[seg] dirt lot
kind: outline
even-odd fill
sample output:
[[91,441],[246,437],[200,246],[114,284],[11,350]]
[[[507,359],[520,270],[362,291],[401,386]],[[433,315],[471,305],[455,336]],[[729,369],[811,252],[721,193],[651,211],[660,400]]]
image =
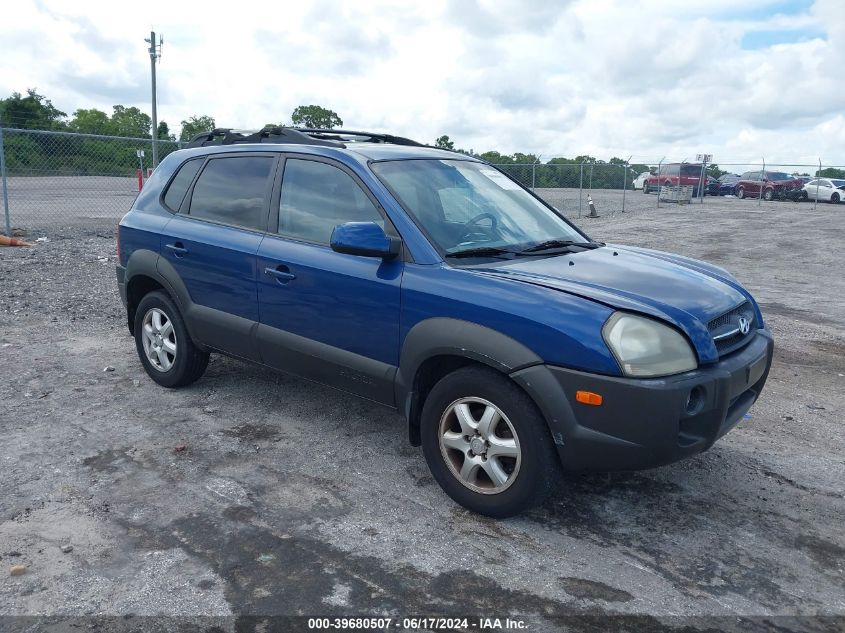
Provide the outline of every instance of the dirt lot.
[[[222,630],[260,630],[260,622],[223,617],[233,615],[425,615],[455,613],[501,617],[511,614],[531,616],[532,631],[556,630],[553,616],[580,614],[648,614],[655,616],[845,616],[845,265],[845,207],[711,200],[701,206],[654,209],[654,197],[628,193],[641,205],[634,212],[578,221],[595,238],[675,251],[726,266],[756,294],[777,343],[775,362],[764,396],[744,422],[708,452],[680,464],[640,473],[567,477],[547,505],[519,518],[499,522],[470,514],[452,503],[432,481],[420,451],[409,446],[400,416],[332,390],[216,356],[204,378],[190,388],[169,392],[146,378],[127,332],[114,278],[113,224],[34,232],[49,238],[32,249],[0,249],[0,395],[3,448],[0,460],[0,616],[219,615]],[[840,630],[844,619],[785,621],[772,617],[771,626]],[[573,208],[564,193],[544,192],[555,205]],[[12,565],[26,565],[24,575],[10,576]],[[32,620],[3,620],[27,628]]]

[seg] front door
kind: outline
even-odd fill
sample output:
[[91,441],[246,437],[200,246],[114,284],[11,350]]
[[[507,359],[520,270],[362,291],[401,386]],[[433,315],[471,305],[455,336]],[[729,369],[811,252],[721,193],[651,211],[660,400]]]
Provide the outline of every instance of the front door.
[[278,230],[265,238],[258,251],[258,290],[260,321],[256,336],[265,364],[325,383],[389,405],[394,405],[393,380],[398,365],[399,337],[400,284],[404,265],[400,258],[390,260],[337,253],[329,247],[331,232],[336,225],[354,221],[374,221],[392,233],[393,229],[372,196],[348,168],[324,159],[290,156],[284,161],[279,207],[271,211],[271,227],[278,213]]

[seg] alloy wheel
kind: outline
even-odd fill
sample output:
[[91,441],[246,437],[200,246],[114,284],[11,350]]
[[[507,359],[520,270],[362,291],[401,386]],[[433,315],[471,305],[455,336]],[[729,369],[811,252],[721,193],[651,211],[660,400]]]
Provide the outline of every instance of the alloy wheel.
[[440,420],[438,435],[441,454],[451,473],[455,478],[472,491],[484,494],[498,494],[509,488],[517,477],[521,463],[521,452],[519,440],[513,426],[504,413],[494,404],[481,398],[467,397],[452,402],[446,409]]
[[160,308],[151,308],[145,313],[142,325],[142,339],[144,352],[151,365],[157,370],[163,372],[169,371],[176,359],[177,347],[175,332],[171,319]]

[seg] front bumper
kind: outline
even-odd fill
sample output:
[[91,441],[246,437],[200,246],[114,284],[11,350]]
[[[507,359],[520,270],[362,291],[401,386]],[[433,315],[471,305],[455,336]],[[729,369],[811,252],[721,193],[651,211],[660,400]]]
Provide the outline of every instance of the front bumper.
[[[758,398],[766,381],[773,356],[773,338],[767,330],[758,330],[757,334],[747,346],[716,363],[687,373],[656,379],[638,379],[603,376],[547,365],[537,365],[515,372],[511,376],[534,398],[548,422],[565,470],[634,470],[664,465],[704,451],[735,426]],[[575,394],[579,389],[601,394],[604,401],[599,407],[576,402]]]

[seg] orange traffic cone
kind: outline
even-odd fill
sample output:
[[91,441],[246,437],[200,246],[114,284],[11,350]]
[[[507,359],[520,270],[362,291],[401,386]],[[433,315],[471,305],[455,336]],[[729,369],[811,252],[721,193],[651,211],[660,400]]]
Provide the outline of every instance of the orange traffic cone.
[[28,247],[33,246],[33,244],[19,239],[8,237],[4,235],[0,235],[0,246],[23,246]]
[[590,209],[590,213],[587,217],[591,218],[595,218],[600,217],[597,213],[596,209],[590,194],[588,194],[588,200],[587,198],[589,209]]

